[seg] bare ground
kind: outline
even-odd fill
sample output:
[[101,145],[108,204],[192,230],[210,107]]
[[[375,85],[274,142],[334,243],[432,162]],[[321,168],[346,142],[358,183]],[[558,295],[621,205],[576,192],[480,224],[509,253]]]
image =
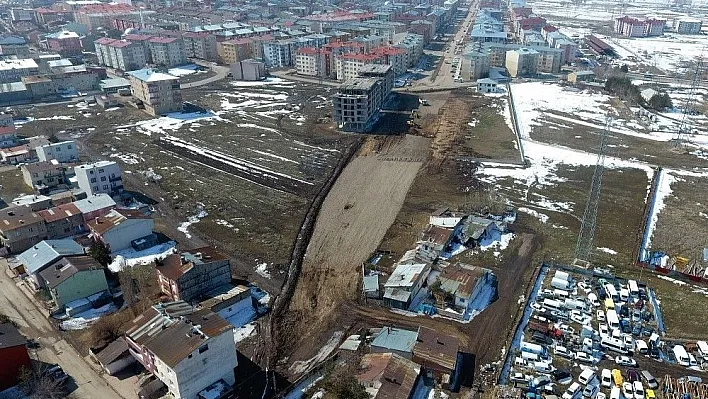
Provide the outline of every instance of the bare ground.
[[[327,197],[320,211],[290,306],[288,315],[290,330],[284,332],[290,335],[290,349],[295,350],[290,359],[308,358],[315,344],[311,340],[322,327],[329,326],[332,320],[340,315],[334,313],[341,303],[357,299],[361,265],[375,250],[389,227],[393,222],[424,159],[429,141],[419,137],[407,136],[373,140],[377,142],[362,149],[362,154],[351,161],[344,170]],[[404,159],[398,161],[388,159]]]

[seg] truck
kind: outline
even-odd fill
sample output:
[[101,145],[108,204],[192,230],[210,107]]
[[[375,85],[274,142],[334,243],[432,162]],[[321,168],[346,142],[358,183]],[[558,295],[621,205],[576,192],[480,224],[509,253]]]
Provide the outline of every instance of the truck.
[[573,285],[572,282],[561,278],[558,278],[554,277],[551,282],[551,286],[554,288],[568,291],[573,289]]

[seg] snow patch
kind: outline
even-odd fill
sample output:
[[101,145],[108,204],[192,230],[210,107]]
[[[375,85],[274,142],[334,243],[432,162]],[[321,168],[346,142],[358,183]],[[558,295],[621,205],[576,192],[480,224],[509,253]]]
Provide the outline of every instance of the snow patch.
[[141,251],[136,251],[132,248],[115,252],[111,255],[115,256],[113,260],[108,266],[109,270],[116,273],[122,270],[126,267],[132,267],[137,265],[148,264],[158,260],[163,259],[167,256],[176,252],[176,244],[173,240],[169,242],[154,246]]

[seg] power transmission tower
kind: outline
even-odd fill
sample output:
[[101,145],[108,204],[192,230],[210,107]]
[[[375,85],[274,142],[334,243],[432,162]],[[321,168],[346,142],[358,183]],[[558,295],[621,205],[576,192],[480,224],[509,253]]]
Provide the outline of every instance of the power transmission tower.
[[580,261],[589,262],[590,253],[593,249],[597,215],[600,199],[601,188],[604,169],[605,154],[609,137],[609,132],[611,124],[611,119],[608,115],[606,119],[605,127],[601,135],[600,146],[598,152],[597,159],[588,198],[582,220],[575,251],[576,262]]
[[691,85],[682,110],[682,115],[674,141],[674,147],[683,147],[684,135],[690,132],[690,127],[688,127],[688,115],[692,115],[695,114],[696,93],[702,76],[703,63],[703,59],[700,57],[696,60],[697,64],[691,81]]

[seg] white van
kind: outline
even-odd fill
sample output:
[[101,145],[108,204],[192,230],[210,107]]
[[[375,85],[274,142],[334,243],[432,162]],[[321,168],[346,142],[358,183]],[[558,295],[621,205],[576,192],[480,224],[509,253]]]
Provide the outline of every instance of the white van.
[[623,340],[607,336],[603,336],[600,344],[602,347],[620,354],[628,354]]
[[622,288],[619,293],[620,300],[624,302],[628,301],[629,297],[629,290]]
[[601,373],[601,386],[610,388],[613,384],[611,372],[609,369],[603,369]]
[[573,382],[562,395],[562,399],[576,399],[580,397],[581,393],[581,387],[578,383],[574,382]]
[[550,362],[540,361],[534,363],[534,370],[540,373],[550,373],[554,371],[555,371],[555,369]]
[[702,357],[704,361],[708,362],[708,343],[705,341],[697,341],[696,343],[697,349],[697,353]]
[[596,375],[594,371],[590,368],[586,368],[578,377],[578,380],[581,384],[586,385],[592,382],[596,379]]
[[690,365],[690,359],[685,349],[682,345],[675,345],[672,350],[675,358],[678,364],[682,366],[689,367]]
[[645,341],[640,339],[636,339],[638,340],[635,340],[635,351],[638,353],[643,354],[647,354],[648,352],[648,347]]
[[600,303],[595,293],[589,293],[587,297],[590,304],[594,307],[600,307],[601,304]]
[[535,353],[526,352],[522,352],[521,355],[522,359],[523,359],[529,362],[532,361],[534,362],[539,360],[539,355]]
[[615,386],[613,386],[611,390],[610,397],[610,399],[620,399],[621,395],[621,391],[619,387]]
[[568,291],[558,289],[554,289],[553,292],[555,298],[563,300],[568,299],[570,294],[569,295]]

